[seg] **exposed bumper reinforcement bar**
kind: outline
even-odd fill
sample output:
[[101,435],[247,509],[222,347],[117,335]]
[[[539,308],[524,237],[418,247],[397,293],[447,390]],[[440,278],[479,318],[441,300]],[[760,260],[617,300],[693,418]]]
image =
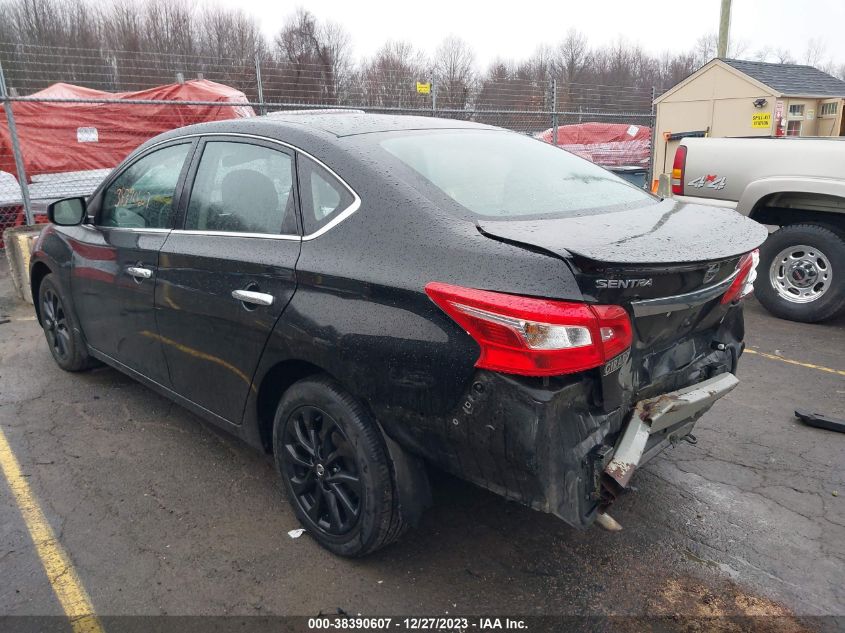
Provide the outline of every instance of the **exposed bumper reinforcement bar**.
[[643,460],[643,456],[649,436],[688,419],[693,419],[711,406],[717,400],[735,388],[740,381],[731,373],[724,373],[707,380],[682,389],[638,402],[616,447],[612,458],[604,472],[622,487],[626,488],[634,472]]

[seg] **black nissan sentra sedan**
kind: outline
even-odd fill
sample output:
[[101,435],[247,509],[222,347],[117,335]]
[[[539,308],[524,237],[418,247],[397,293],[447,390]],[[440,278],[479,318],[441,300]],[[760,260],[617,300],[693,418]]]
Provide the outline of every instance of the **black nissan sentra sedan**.
[[57,201],[34,249],[30,277],[38,317],[57,365],[71,372],[102,362],[115,367],[272,455],[299,520],[318,542],[338,555],[364,555],[397,539],[431,502],[426,463],[577,526],[617,526],[606,511],[639,466],[669,445],[688,439],[698,417],[738,383],[734,375],[743,347],[742,299],[751,289],[764,228],[734,211],[662,201],[585,160],[545,143],[502,129],[454,120],[347,113],[277,114],[246,120],[218,122],[173,130],[147,142],[116,168],[91,197]]

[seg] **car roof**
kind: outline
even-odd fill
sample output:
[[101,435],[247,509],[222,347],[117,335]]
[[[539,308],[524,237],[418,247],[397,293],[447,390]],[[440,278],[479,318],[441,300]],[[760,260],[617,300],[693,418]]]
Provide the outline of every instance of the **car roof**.
[[302,111],[290,112],[281,111],[268,114],[259,118],[272,122],[307,126],[318,129],[338,137],[381,132],[435,129],[495,129],[491,126],[454,119],[446,119],[433,117],[383,114],[370,114],[358,111],[322,111],[318,113],[311,113]]
[[150,139],[133,152],[130,157],[160,143],[188,136],[226,134],[254,135],[278,140],[292,145],[307,152],[322,154],[326,148],[326,142],[337,147],[338,139],[385,132],[454,129],[461,130],[501,130],[501,128],[465,121],[432,117],[362,113],[358,111],[325,112],[315,113],[297,111],[293,112],[275,112],[267,115],[199,123],[171,130]]

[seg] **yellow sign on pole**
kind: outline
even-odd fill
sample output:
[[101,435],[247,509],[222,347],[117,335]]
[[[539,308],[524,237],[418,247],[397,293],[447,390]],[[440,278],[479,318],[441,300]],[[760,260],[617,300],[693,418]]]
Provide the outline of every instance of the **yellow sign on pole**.
[[422,83],[417,81],[416,86],[417,92],[420,94],[430,94],[431,90],[431,82]]
[[752,128],[771,128],[771,113],[765,112],[767,113],[756,113],[752,114]]

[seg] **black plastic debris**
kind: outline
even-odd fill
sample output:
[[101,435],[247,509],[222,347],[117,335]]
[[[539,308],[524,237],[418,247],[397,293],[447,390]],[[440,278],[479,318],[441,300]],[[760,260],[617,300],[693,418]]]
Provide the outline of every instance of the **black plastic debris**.
[[817,413],[813,413],[800,409],[795,411],[795,415],[807,425],[819,428],[845,433],[845,420],[836,419],[826,415]]

